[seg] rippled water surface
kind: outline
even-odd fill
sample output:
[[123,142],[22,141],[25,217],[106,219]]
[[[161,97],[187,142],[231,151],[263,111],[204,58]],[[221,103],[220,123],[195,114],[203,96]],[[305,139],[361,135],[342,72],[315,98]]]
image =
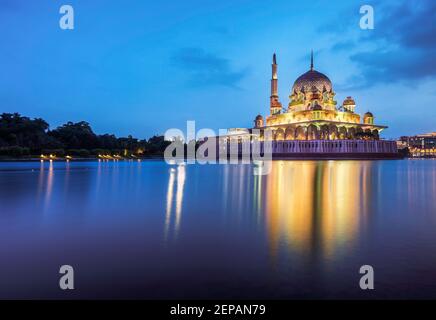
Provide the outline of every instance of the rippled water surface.
[[[253,165],[169,165],[162,161],[78,162],[32,162],[0,163],[0,297],[17,298],[436,298],[436,160],[400,160],[396,161],[274,161],[271,174],[256,177]],[[75,290],[66,292],[59,290],[59,267],[65,264],[73,265],[75,272]],[[375,291],[359,290],[359,267],[365,264],[373,265],[375,272]]]

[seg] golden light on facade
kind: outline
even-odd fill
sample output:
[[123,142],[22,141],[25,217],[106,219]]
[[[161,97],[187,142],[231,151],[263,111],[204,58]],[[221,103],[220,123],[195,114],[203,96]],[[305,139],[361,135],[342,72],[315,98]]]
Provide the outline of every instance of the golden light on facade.
[[[310,70],[297,78],[292,87],[289,97],[290,101],[286,110],[279,101],[278,89],[278,83],[276,55],[273,55],[270,104],[270,114],[264,118],[258,114],[254,120],[255,128],[271,128],[274,132],[274,140],[325,140],[348,139],[360,139],[362,135],[378,141],[380,132],[388,127],[374,124],[374,115],[368,111],[362,117],[355,112],[356,103],[352,97],[347,97],[339,107],[335,98],[336,94],[333,90],[333,85],[327,76],[315,70],[312,56]],[[342,135],[337,134],[342,130]]]

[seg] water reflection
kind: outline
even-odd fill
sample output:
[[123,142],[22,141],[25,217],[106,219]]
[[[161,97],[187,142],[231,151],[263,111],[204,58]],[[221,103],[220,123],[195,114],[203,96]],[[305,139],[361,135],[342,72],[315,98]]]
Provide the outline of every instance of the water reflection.
[[339,161],[318,162],[298,161],[292,162],[280,161],[274,163],[271,174],[267,177],[266,192],[266,223],[269,234],[270,248],[272,255],[276,256],[280,243],[284,242],[289,249],[303,253],[313,250],[321,250],[322,257],[330,257],[338,250],[347,248],[353,245],[362,215],[366,215],[365,207],[370,200],[368,192],[371,176],[371,162]]
[[[254,175],[255,165],[170,165],[161,161],[80,162],[0,163],[0,231],[3,240],[0,244],[0,254],[5,257],[0,270],[8,284],[0,288],[0,297],[10,297],[13,289],[17,298],[37,298],[58,297],[59,293],[47,277],[48,272],[66,261],[86,266],[83,276],[89,280],[109,265],[113,281],[111,290],[101,290],[101,280],[87,282],[88,291],[83,290],[78,297],[175,298],[294,298],[326,298],[335,297],[360,298],[362,293],[356,285],[359,265],[368,264],[375,265],[386,288],[375,292],[381,297],[399,297],[434,298],[436,253],[436,204],[432,200],[436,191],[436,161],[273,161],[271,174],[264,176]],[[19,272],[36,261],[40,268],[29,273]],[[27,286],[39,278],[38,286]],[[212,287],[220,289],[216,293],[206,289]]]
[[53,162],[54,161],[50,160],[49,165],[48,173],[47,178],[47,185],[45,203],[45,208],[50,205],[52,192],[53,188],[54,173]]
[[49,163],[47,174],[45,168],[45,162],[41,160],[39,168],[38,180],[37,195],[37,199],[43,198],[43,212],[46,212],[49,208],[51,202],[52,190],[53,192],[54,172],[53,161],[49,161]]
[[[180,164],[175,168],[170,168],[169,173],[168,186],[166,200],[165,227],[164,234],[165,240],[167,240],[169,231],[172,223],[174,224],[173,231],[174,229],[174,237],[176,238],[178,234],[180,226],[181,220],[183,200],[184,189],[186,174],[186,168],[184,164]],[[173,204],[175,201],[175,205]]]
[[260,181],[262,177],[253,174],[253,167],[249,164],[230,164],[218,167],[220,170],[215,183],[219,185],[220,190],[216,195],[221,197],[212,200],[220,202],[219,207],[221,208],[223,218],[229,223],[237,223],[239,224],[250,219],[253,212],[258,219],[262,216],[261,212],[262,194],[263,190]]
[[254,211],[256,214],[256,221],[258,225],[261,221],[262,209],[262,202],[263,196],[262,198],[263,184],[263,175],[255,175],[253,176],[254,180],[253,185],[254,189],[253,196],[253,207]]

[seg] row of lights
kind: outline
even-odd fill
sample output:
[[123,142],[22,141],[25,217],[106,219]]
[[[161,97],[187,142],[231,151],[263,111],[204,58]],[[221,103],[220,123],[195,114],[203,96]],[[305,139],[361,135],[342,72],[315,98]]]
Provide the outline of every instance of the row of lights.
[[[123,158],[119,155],[100,155],[99,153],[98,157],[100,162],[100,159],[107,160],[122,160]],[[53,154],[47,155],[41,154],[40,157],[42,163],[44,160],[48,160],[51,162],[54,160],[58,160],[56,159],[60,158]],[[68,155],[64,157],[67,162],[73,159],[73,157]],[[142,160],[138,158],[137,161],[141,161]],[[137,158],[134,156],[133,156],[133,157]]]

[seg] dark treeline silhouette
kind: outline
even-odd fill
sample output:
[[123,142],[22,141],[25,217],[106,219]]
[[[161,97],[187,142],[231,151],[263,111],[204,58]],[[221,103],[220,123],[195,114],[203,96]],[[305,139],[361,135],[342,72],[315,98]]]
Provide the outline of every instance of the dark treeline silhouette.
[[112,134],[97,135],[93,131],[89,123],[82,121],[77,123],[69,122],[53,130],[49,130],[49,125],[45,120],[38,118],[32,119],[17,114],[4,113],[0,115],[0,156],[15,157],[22,157],[43,154],[53,154],[59,157],[67,155],[85,157],[104,155],[137,156],[162,155],[169,142],[165,141],[163,136],[155,136],[147,140],[140,140],[129,136],[126,138],[118,138]]

